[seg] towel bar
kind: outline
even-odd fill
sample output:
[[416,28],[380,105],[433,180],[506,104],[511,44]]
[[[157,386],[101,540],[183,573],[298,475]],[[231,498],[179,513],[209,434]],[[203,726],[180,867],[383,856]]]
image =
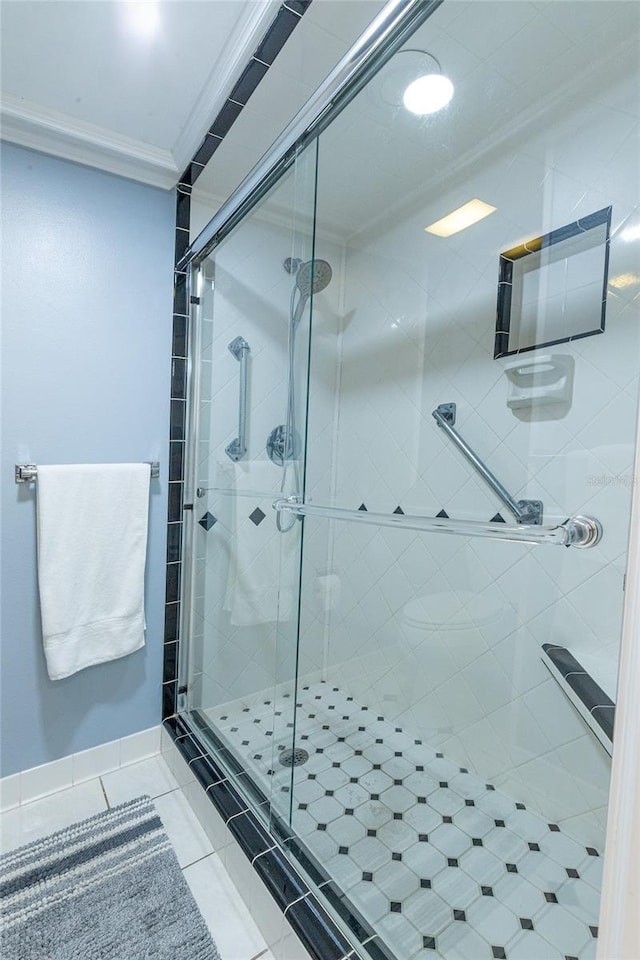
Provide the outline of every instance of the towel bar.
[[[37,465],[33,464],[15,464],[15,483],[28,483],[37,481]],[[150,461],[149,463],[151,470],[151,479],[158,479],[160,475],[160,466],[159,461]]]

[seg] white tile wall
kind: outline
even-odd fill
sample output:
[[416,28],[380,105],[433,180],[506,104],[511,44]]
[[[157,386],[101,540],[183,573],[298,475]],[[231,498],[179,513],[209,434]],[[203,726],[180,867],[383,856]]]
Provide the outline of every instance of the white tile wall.
[[[601,844],[608,785],[609,759],[539,662],[540,644],[550,641],[565,644],[579,660],[584,655],[597,681],[614,696],[636,423],[640,324],[640,286],[608,287],[607,333],[549,349],[575,360],[575,380],[570,410],[517,416],[506,407],[505,361],[492,359],[499,251],[613,204],[609,277],[640,273],[637,245],[621,239],[625,228],[640,221],[637,199],[637,151],[631,139],[638,117],[598,101],[575,102],[564,118],[466,172],[464,186],[442,191],[432,202],[416,192],[409,212],[388,218],[384,229],[353,236],[347,247],[341,353],[338,437],[332,453],[334,474],[315,485],[317,499],[354,509],[363,501],[372,510],[433,514],[444,507],[450,516],[488,519],[503,507],[437,429],[430,412],[441,402],[456,401],[460,431],[516,497],[543,499],[547,524],[576,512],[594,513],[606,529],[601,546],[585,553],[334,525],[327,564],[336,580],[336,605],[322,612],[328,645],[327,678],[347,687],[357,697],[474,768],[549,817],[569,822],[585,841]],[[424,226],[473,195],[496,204],[497,213],[448,241],[424,234]],[[410,623],[414,599],[421,598],[432,619],[420,628]],[[312,606],[311,589],[305,589],[303,607]],[[311,472],[319,459],[310,451]]]
[[[300,525],[283,536],[276,530],[273,500],[296,489],[295,472],[291,467],[286,473],[267,459],[266,440],[272,429],[285,421],[290,297],[295,280],[283,267],[286,257],[311,258],[311,243],[307,225],[310,195],[306,179],[310,158],[215,252],[215,284],[204,290],[201,359],[200,448],[197,484],[211,489],[196,501],[196,521],[209,510],[218,522],[207,532],[195,523],[197,573],[190,688],[191,704],[204,709],[241,698],[249,699],[294,676]],[[329,482],[334,427],[333,406],[339,357],[336,351],[341,287],[342,249],[332,239],[318,238],[314,255],[329,260],[335,275],[326,290],[316,296],[314,306],[314,363],[310,385],[311,394],[309,432],[314,450],[326,452],[324,468],[312,474],[314,485]],[[250,343],[248,453],[236,467],[223,450],[236,433],[238,412],[238,364],[226,347],[239,334]],[[303,436],[307,383],[308,309],[297,331],[296,392],[299,432]],[[306,648],[304,672],[322,668],[324,636],[317,618],[323,603],[318,595],[305,611],[309,635],[315,634],[315,642]],[[327,547],[326,531],[319,530],[307,543],[306,551],[326,567]],[[266,516],[257,527],[248,517],[258,506]],[[250,596],[253,616],[245,616]]]
[[[378,123],[358,125],[360,155],[320,156],[319,219],[328,223],[346,189],[364,197],[375,176],[361,164],[368,143],[379,165],[406,184],[404,207],[373,230],[352,236],[346,248],[321,237],[315,252],[334,265],[334,281],[315,303],[306,499],[391,513],[399,503],[406,512],[488,519],[503,507],[440,433],[430,413],[440,402],[456,401],[461,431],[515,496],[544,499],[546,522],[561,521],[574,512],[593,512],[604,524],[605,536],[598,548],[584,552],[305,521],[300,673],[334,679],[354,695],[469,766],[597,847],[603,839],[609,760],[540,663],[540,645],[550,640],[567,646],[611,695],[615,691],[637,402],[640,336],[638,283],[608,287],[606,334],[550,348],[576,363],[570,409],[517,415],[506,407],[505,360],[493,360],[498,255],[502,250],[613,204],[610,278],[640,274],[637,245],[623,239],[625,229],[640,223],[637,201],[637,101],[631,79],[605,91],[588,87],[571,101],[561,120],[548,120],[475,161],[453,187],[444,183],[433,197],[417,189],[412,164],[424,164],[424,151],[404,118],[393,136]],[[308,164],[216,251],[216,300],[206,306],[203,328],[200,475],[203,486],[229,487],[230,463],[223,448],[235,434],[238,368],[226,344],[240,333],[251,343],[249,463],[264,463],[266,435],[284,419],[290,277],[281,269],[285,256],[308,258]],[[238,700],[248,703],[293,677],[296,623],[290,614],[239,627],[225,601],[231,545],[257,504],[266,514],[243,572],[262,584],[265,610],[271,587],[280,577],[285,602],[295,601],[295,528],[287,540],[276,533],[270,502],[280,491],[282,471],[268,466],[256,498],[210,492],[196,504],[219,519],[209,534],[196,527],[198,565],[191,700],[203,708]],[[449,38],[435,30],[460,78],[465,98],[492,85],[495,102],[528,43],[527,17],[548,18],[548,46],[570,56],[556,13],[523,4],[499,16],[502,45],[491,30],[493,54],[482,64],[483,36],[465,29],[464,5],[456,4]],[[475,195],[497,205],[496,214],[447,241],[424,233],[424,226]],[[440,152],[431,156],[456,156],[453,133]],[[322,178],[325,168],[340,169],[340,185]],[[537,99],[523,76],[522,105]],[[426,612],[420,627],[413,608],[417,598]],[[568,64],[560,58],[548,67],[562,75]],[[444,7],[435,26],[450,29]],[[286,217],[297,199],[297,225]],[[377,108],[370,96],[363,109],[373,115]],[[305,330],[301,326],[298,347],[305,354]]]

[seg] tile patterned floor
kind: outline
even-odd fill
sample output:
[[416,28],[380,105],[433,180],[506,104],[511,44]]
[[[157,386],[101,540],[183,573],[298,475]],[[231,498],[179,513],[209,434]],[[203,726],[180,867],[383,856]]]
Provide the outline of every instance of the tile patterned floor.
[[175,851],[186,880],[224,960],[273,960],[262,935],[205,833],[164,760],[161,756],[153,756],[73,787],[58,792],[0,814],[0,849],[4,852],[64,828],[76,822],[143,794],[151,796]]
[[[322,682],[300,690],[297,711],[289,693],[275,703],[270,701],[209,712],[218,729],[244,758],[283,815],[289,811],[296,831],[400,960],[443,958],[449,960],[589,960],[595,958],[602,860],[597,850],[585,846],[476,775],[361,705],[338,688]],[[292,770],[277,762],[281,753],[292,745],[295,715],[295,744],[310,753],[308,761]]]

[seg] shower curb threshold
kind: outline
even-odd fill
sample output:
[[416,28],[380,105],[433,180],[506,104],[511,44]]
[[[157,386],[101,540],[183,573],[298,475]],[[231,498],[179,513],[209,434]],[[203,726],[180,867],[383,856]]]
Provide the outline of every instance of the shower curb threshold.
[[[282,839],[268,831],[250,808],[233,782],[210,754],[203,755],[203,749],[197,738],[197,726],[191,724],[188,717],[173,715],[163,720],[163,726],[253,868],[313,960],[345,960],[349,958],[365,960],[395,960],[393,956],[373,930],[340,895],[342,891],[332,890],[332,899],[341,900],[346,925],[352,928],[353,940],[348,940],[322,903],[282,849]],[[312,873],[318,873],[319,886],[336,887],[314,858],[306,855]],[[296,841],[283,822],[281,828],[283,837]]]

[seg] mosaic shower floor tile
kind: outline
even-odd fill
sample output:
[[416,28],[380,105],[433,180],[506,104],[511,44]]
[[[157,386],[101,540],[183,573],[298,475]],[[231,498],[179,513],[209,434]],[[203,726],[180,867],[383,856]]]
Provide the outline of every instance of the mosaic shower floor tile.
[[[595,955],[599,903],[597,850],[583,846],[558,827],[434,749],[323,680],[297,691],[297,705],[291,695],[208,711],[213,722],[281,813],[398,960],[591,960]],[[296,767],[282,762],[295,744],[306,752],[309,758]]]

